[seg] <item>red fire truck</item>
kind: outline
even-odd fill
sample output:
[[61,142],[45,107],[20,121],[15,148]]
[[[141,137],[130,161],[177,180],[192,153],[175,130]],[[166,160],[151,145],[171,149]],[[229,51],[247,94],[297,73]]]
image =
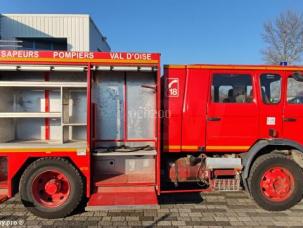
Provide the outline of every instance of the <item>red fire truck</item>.
[[246,190],[262,208],[275,211],[289,209],[303,198],[303,139],[300,133],[303,125],[303,68],[295,67],[236,65],[169,65],[164,67],[164,76],[160,77],[160,55],[155,53],[128,53],[15,51],[0,51],[0,198],[2,202],[19,192],[23,204],[35,215],[46,218],[66,217],[85,202],[86,210],[117,207],[149,207],[158,205],[157,198],[160,194],[182,192],[231,191]]

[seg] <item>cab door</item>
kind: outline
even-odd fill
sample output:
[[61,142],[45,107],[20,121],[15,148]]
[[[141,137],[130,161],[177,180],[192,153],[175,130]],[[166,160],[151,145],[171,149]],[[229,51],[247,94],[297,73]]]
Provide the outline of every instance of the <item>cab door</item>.
[[302,73],[294,72],[286,72],[286,98],[284,101],[283,127],[283,138],[289,139],[297,142],[298,143],[303,144],[303,138],[302,134],[303,126],[303,80]]
[[281,137],[282,133],[282,127],[283,123],[282,119],[283,111],[283,88],[282,84],[283,80],[283,72],[279,71],[257,71],[258,78],[258,94],[260,118],[259,122],[260,128],[260,132],[259,139],[266,138],[264,139],[271,138],[276,138]]
[[211,72],[211,93],[208,104],[207,114],[206,151],[247,151],[256,139],[259,131],[258,118],[258,111],[256,99],[255,82],[253,74],[249,71],[232,71],[217,71]]

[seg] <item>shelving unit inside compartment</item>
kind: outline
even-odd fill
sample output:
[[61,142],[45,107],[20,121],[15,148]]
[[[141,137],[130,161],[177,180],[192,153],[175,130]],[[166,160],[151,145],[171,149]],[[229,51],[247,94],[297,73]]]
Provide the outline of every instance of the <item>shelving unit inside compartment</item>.
[[87,108],[86,89],[80,88],[62,88],[61,95],[62,93],[62,116],[61,120],[62,126],[62,133],[63,137],[62,138],[63,142],[82,141],[80,140],[86,139],[87,119]]
[[0,72],[0,146],[5,148],[8,146],[28,146],[32,145],[39,146],[45,145],[50,146],[55,146],[59,144],[71,144],[82,147],[86,145],[86,117],[87,109],[86,100],[87,92],[86,72]]

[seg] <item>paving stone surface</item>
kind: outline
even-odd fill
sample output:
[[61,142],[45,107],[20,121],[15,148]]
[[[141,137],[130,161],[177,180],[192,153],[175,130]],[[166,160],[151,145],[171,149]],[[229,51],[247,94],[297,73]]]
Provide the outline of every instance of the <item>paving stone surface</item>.
[[0,205],[0,227],[43,227],[47,228],[58,227],[72,228],[81,227],[147,227],[240,227],[249,227],[303,227],[303,201],[289,210],[280,212],[268,212],[258,207],[253,200],[249,198],[245,192],[225,192],[227,193],[187,194],[164,195],[159,199],[160,205],[158,209],[124,210],[111,210],[88,212],[79,211],[78,213],[63,219],[48,220],[35,217],[23,207],[18,196]]

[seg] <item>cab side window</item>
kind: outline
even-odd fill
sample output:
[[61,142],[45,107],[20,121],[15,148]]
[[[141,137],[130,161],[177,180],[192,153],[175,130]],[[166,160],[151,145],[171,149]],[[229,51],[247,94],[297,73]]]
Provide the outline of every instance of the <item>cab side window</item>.
[[277,74],[262,74],[260,78],[261,84],[261,92],[262,100],[264,104],[276,104],[280,102],[281,98],[281,76]]
[[287,86],[287,102],[290,104],[303,104],[303,81],[299,80],[292,76],[291,75],[288,79]]
[[252,79],[250,75],[244,74],[214,74],[212,84],[212,102],[217,103],[252,103],[253,101]]

